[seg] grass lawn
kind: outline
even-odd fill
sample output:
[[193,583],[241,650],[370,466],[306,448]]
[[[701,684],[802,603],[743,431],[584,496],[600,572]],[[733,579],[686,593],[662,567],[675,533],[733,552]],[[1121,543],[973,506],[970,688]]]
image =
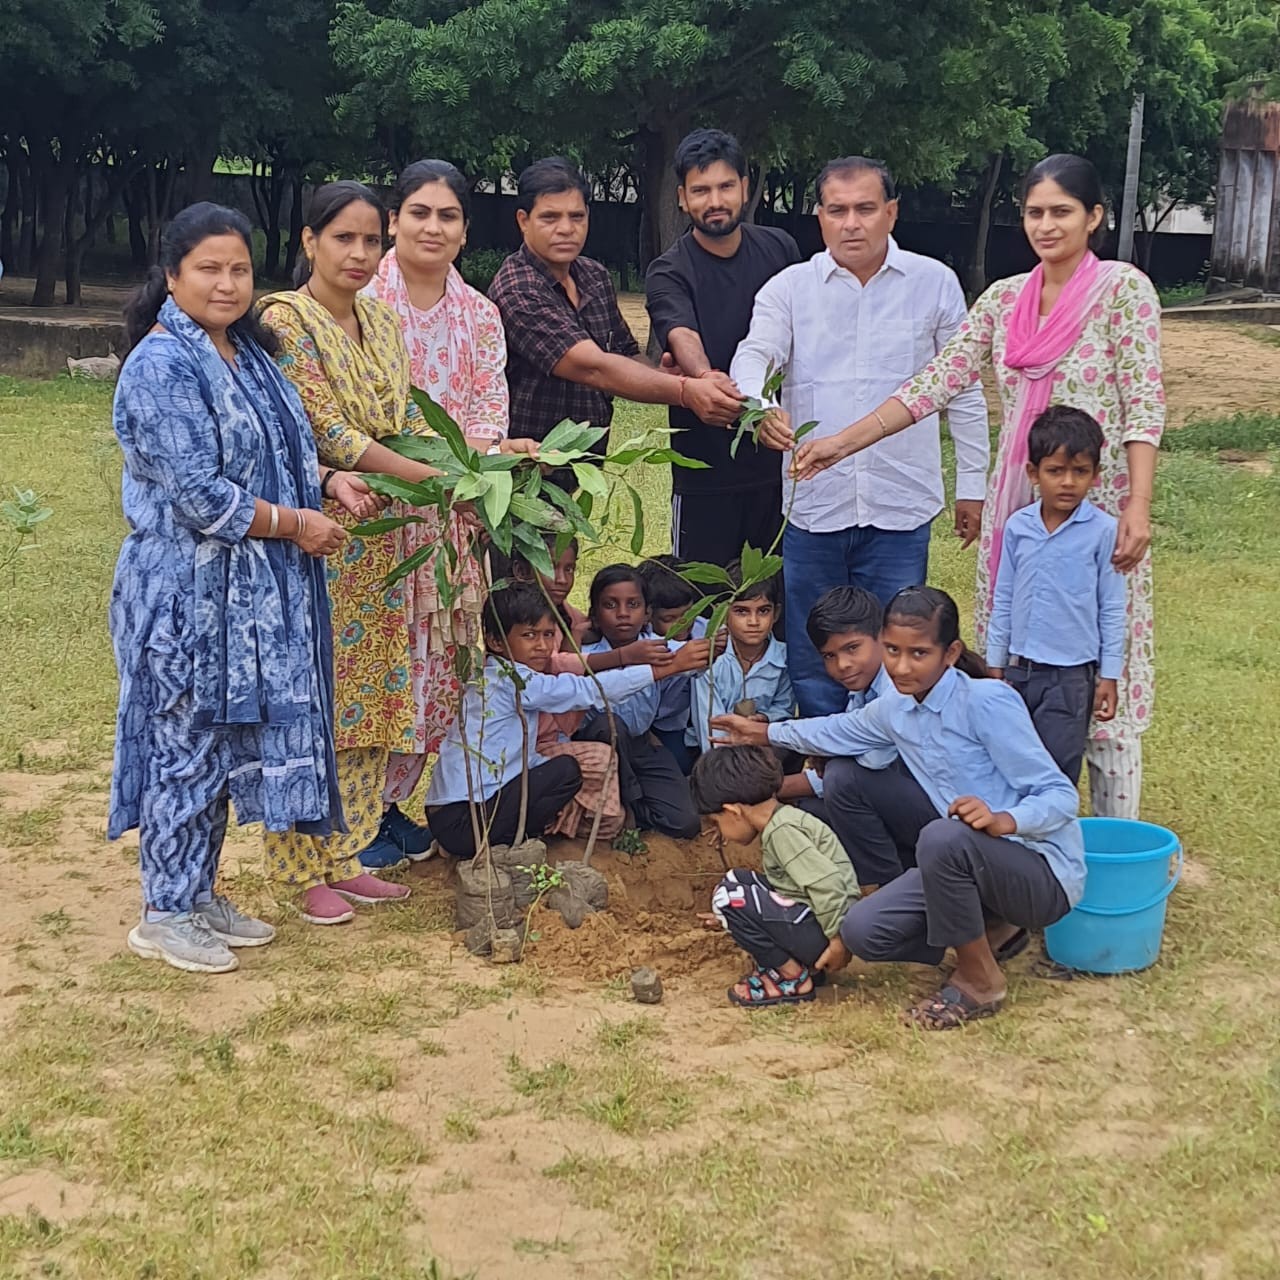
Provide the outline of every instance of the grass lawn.
[[[248,838],[235,838],[235,893],[282,921],[280,939],[229,978],[205,981],[123,955],[123,935],[136,908],[136,840],[107,845],[103,820],[116,688],[104,616],[121,529],[107,389],[90,383],[0,381],[0,484],[39,488],[55,512],[38,541],[0,571],[0,868],[0,1277],[433,1280],[586,1277],[778,1280],[848,1276],[920,1280],[1273,1280],[1280,1272],[1280,1041],[1276,1027],[1280,876],[1274,802],[1280,745],[1280,487],[1277,419],[1257,417],[1185,427],[1161,463],[1157,496],[1158,704],[1147,746],[1145,815],[1180,832],[1189,858],[1158,967],[1130,978],[1049,983],[1016,965],[1007,1012],[960,1034],[932,1037],[905,1031],[896,1012],[928,974],[853,969],[835,994],[804,1011],[742,1015],[722,1003],[738,962],[723,951],[716,970],[666,961],[667,1001],[640,1014],[613,983],[559,981],[533,964],[490,969],[450,945],[447,893],[431,863],[410,903],[339,930],[308,930],[271,905]],[[973,564],[938,523],[933,577],[970,607]],[[666,537],[667,478],[642,478],[651,546]],[[660,421],[653,411],[624,406],[618,420],[636,431]],[[580,589],[593,566],[616,556],[604,549],[584,555]]]

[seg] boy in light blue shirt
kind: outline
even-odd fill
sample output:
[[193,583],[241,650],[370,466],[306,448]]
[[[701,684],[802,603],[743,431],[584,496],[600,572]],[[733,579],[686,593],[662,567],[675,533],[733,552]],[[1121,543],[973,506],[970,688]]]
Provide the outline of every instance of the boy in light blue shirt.
[[1004,529],[987,637],[987,662],[992,676],[1006,680],[1022,698],[1050,755],[1074,784],[1079,780],[1091,717],[1101,723],[1115,717],[1118,679],[1123,672],[1126,640],[1126,588],[1123,576],[1113,565],[1118,522],[1086,499],[1097,478],[1104,439],[1100,426],[1087,412],[1065,406],[1052,406],[1037,418],[1029,431],[1027,475],[1040,492],[1040,501],[1013,513]]
[[[710,749],[709,716],[730,713],[745,706],[743,713],[767,723],[792,717],[796,705],[787,665],[786,645],[772,635],[778,607],[778,583],[772,578],[753,585],[732,601],[725,621],[729,640],[724,652],[714,660],[709,671],[704,669],[692,676],[691,699],[691,724],[685,741],[703,751]],[[741,580],[737,566],[730,566],[729,573],[738,588]]]
[[426,798],[432,832],[446,853],[466,859],[476,853],[469,800],[478,803],[490,844],[510,844],[516,832],[520,802],[520,774],[528,772],[527,834],[541,835],[582,787],[579,762],[569,755],[546,759],[538,754],[536,714],[602,709],[605,697],[620,704],[656,691],[656,681],[681,674],[708,657],[695,643],[661,667],[642,665],[598,673],[593,677],[549,673],[561,639],[560,622],[537,587],[522,583],[492,593],[483,613],[487,655],[481,678],[467,685],[461,710],[442,744]]

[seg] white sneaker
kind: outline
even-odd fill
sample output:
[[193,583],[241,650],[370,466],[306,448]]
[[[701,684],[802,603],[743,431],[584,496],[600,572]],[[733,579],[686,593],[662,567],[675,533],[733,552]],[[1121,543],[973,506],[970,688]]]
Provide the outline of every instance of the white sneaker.
[[235,955],[201,920],[190,913],[182,913],[154,922],[142,921],[130,931],[127,940],[128,949],[144,959],[159,959],[180,970],[192,972],[221,973],[236,970],[239,963]]

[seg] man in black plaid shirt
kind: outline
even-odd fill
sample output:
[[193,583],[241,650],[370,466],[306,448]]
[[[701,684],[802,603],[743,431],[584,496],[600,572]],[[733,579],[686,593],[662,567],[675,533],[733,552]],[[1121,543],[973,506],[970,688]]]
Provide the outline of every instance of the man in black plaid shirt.
[[604,428],[611,424],[615,394],[634,401],[686,407],[708,424],[729,427],[741,413],[742,400],[712,381],[665,372],[648,365],[619,309],[609,273],[602,263],[580,256],[587,236],[589,186],[580,171],[566,158],[550,158],[535,162],[523,171],[518,180],[517,219],[525,244],[506,260],[493,279],[488,295],[500,310],[507,338],[511,437],[541,439],[564,418]]

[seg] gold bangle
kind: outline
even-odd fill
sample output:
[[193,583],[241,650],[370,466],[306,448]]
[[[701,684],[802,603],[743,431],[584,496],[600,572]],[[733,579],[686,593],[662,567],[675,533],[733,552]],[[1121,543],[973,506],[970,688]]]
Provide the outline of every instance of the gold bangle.
[[299,541],[305,533],[306,527],[305,514],[302,509],[295,509],[295,514],[297,518],[297,527],[295,531],[294,538],[295,542]]
[[279,520],[279,512],[278,507],[274,504],[269,504],[270,509],[269,524],[267,535],[268,538],[275,538],[277,535]]
[[889,433],[888,427],[883,418],[877,409],[873,409],[872,414],[880,425],[881,429],[881,434],[878,440],[883,440]]

